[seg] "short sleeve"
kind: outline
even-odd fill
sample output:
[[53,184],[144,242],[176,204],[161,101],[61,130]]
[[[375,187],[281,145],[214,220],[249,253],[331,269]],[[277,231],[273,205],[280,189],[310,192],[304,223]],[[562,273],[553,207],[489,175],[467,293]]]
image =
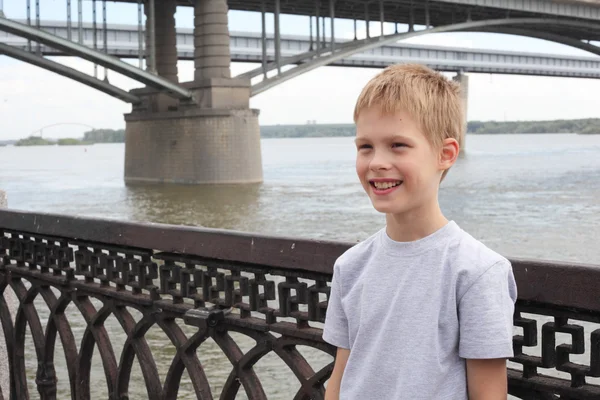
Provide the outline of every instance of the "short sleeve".
[[466,359],[476,359],[509,358],[513,356],[512,338],[513,334],[513,321],[514,307],[517,296],[517,290],[510,262],[504,259],[487,269],[467,290],[460,300],[458,306],[460,332],[459,351],[459,356]]
[[339,266],[334,266],[334,272],[331,284],[330,294],[328,298],[328,304],[326,312],[326,318],[323,333],[323,340],[337,347],[348,349],[350,348],[349,339],[348,322],[342,306],[342,295],[341,284],[342,278],[339,270]]

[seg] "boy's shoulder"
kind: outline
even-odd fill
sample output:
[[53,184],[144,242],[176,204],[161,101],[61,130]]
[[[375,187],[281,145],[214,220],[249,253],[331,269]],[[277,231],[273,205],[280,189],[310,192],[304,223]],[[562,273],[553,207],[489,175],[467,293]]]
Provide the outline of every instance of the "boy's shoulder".
[[454,245],[448,253],[448,261],[462,269],[468,272],[480,273],[496,264],[503,263],[510,264],[507,258],[490,248],[482,242],[471,235],[467,232],[461,229],[460,231],[459,240],[455,241]]
[[[441,270],[445,270],[442,274],[452,280],[457,280],[460,286],[468,286],[489,270],[493,268],[501,269],[508,273],[511,268],[511,264],[509,260],[480,241],[462,229],[456,223],[452,222],[451,233],[441,238],[444,243],[440,246],[434,246],[427,253],[428,263],[439,265]],[[349,278],[356,278],[367,263],[381,251],[382,244],[381,236],[386,228],[382,228],[366,239],[351,247],[338,257],[334,266],[334,273],[340,273]],[[423,262],[421,256],[417,262]]]
[[373,253],[377,252],[378,238],[382,231],[382,229],[365,239],[352,246],[339,256],[336,261],[333,270],[341,268],[345,269],[349,268],[353,265],[363,265],[365,261],[369,259]]
[[[489,267],[493,264],[501,262],[509,262],[505,257],[493,250],[483,243],[461,228],[455,222],[450,222],[453,226],[452,234],[446,236],[442,239],[447,241],[447,252],[445,252],[447,261],[454,262],[459,262],[465,269],[476,269]],[[352,264],[359,260],[370,257],[374,253],[378,251],[381,244],[379,239],[386,228],[382,228],[366,239],[356,244],[340,255],[337,261],[341,266],[348,263]]]
[[507,281],[512,284],[512,266],[510,261],[505,257],[490,248],[482,242],[463,230],[461,230],[460,238],[448,253],[446,264],[452,268],[456,279],[459,298],[476,282],[484,276],[493,277],[498,280]]

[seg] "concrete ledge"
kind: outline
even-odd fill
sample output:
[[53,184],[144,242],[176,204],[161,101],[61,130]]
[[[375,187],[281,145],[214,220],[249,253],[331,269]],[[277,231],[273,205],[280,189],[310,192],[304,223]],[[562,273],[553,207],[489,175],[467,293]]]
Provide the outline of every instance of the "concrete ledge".
[[125,122],[140,121],[147,121],[171,119],[190,118],[219,117],[239,116],[248,115],[255,117],[258,117],[260,113],[260,109],[216,109],[191,107],[193,108],[183,108],[175,111],[147,113],[145,112],[134,112],[129,114],[125,114]]
[[226,182],[215,180],[204,180],[206,181],[193,180],[164,179],[159,180],[151,178],[147,178],[125,177],[124,180],[126,184],[146,184],[150,183],[155,184],[166,183],[171,184],[194,185],[200,184],[231,185],[235,185],[258,184],[263,183],[263,179],[249,180],[230,180]]
[[187,89],[198,89],[214,87],[235,88],[251,88],[251,83],[250,79],[236,78],[207,78],[198,81],[186,82],[180,84]]
[[[208,78],[198,81],[183,82],[178,84],[190,90],[197,89],[202,89],[215,87],[226,88],[251,88],[251,82],[249,79],[239,78]],[[164,93],[164,91],[149,87],[143,87],[130,90],[130,93],[138,95],[150,95]]]
[[157,89],[145,87],[131,90],[130,93],[134,94],[143,100],[142,105],[135,108],[133,113],[145,111],[155,113],[159,112],[182,110],[196,106],[203,109],[248,109],[250,104],[250,99],[251,83],[249,79],[231,78],[208,78],[197,81],[183,83],[180,85],[190,90],[193,94],[193,99],[186,101],[179,101],[170,97],[165,93]]

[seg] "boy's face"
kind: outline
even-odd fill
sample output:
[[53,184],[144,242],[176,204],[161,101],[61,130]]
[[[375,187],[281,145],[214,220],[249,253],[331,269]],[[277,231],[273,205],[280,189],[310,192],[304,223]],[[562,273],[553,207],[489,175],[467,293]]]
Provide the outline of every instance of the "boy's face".
[[443,160],[443,151],[434,149],[420,129],[417,123],[408,113],[400,111],[392,115],[383,114],[378,107],[372,107],[361,112],[356,123],[357,129],[356,146],[357,150],[356,169],[359,178],[375,209],[379,212],[401,216],[414,212],[426,212],[430,207],[437,206],[437,193],[443,169],[449,167]]

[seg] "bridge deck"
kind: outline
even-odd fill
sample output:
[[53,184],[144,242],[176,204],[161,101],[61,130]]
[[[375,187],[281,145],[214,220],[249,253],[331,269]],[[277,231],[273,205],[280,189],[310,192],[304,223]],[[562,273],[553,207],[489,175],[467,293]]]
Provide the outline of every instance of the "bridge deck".
[[[365,51],[335,62],[331,65],[337,66],[381,68],[394,63],[405,62],[413,62],[426,64],[438,70],[509,74],[517,74],[589,78],[600,79],[600,57],[579,57],[479,49],[458,48],[397,43]],[[109,54],[123,58],[135,58],[139,56],[139,47],[137,26],[109,24],[107,31],[107,45]],[[231,53],[232,61],[245,62],[262,62],[262,46],[260,33],[233,31],[231,35]],[[281,38],[282,56],[287,57],[309,50],[311,42],[309,37],[288,35]],[[178,29],[177,34],[178,57],[184,60],[192,60],[194,56],[193,41],[193,31],[189,29]],[[43,29],[57,36],[67,37],[66,23],[59,21],[43,21],[41,25]],[[23,49],[27,49],[27,40],[0,31],[0,42]],[[85,46],[94,47],[92,24],[84,24],[83,35]],[[272,35],[267,36],[267,56],[269,61],[274,61],[274,41]],[[40,49],[43,55],[60,56],[66,53],[44,46]],[[98,47],[102,49],[102,42],[98,41]]]
[[[600,4],[596,1],[583,1],[517,0],[433,0],[425,1],[403,0],[386,0],[381,2],[383,6],[383,13],[385,22],[424,25],[429,21],[431,26],[447,25],[470,20],[486,20],[510,17],[515,18],[549,17],[586,19],[600,21]],[[344,0],[335,0],[335,18],[365,20],[380,21],[380,1]],[[283,14],[314,16],[317,2],[313,0],[290,0],[281,2],[280,9]],[[542,30],[580,39],[600,40],[600,35],[581,29],[574,28],[566,30],[549,24]],[[262,0],[228,0],[229,7],[233,10],[260,12]],[[329,0],[320,0],[319,16],[329,16]],[[265,10],[270,13],[275,11],[275,0],[265,0]],[[189,0],[177,0],[181,6],[190,6]],[[121,2],[137,3],[137,0],[115,0]]]

